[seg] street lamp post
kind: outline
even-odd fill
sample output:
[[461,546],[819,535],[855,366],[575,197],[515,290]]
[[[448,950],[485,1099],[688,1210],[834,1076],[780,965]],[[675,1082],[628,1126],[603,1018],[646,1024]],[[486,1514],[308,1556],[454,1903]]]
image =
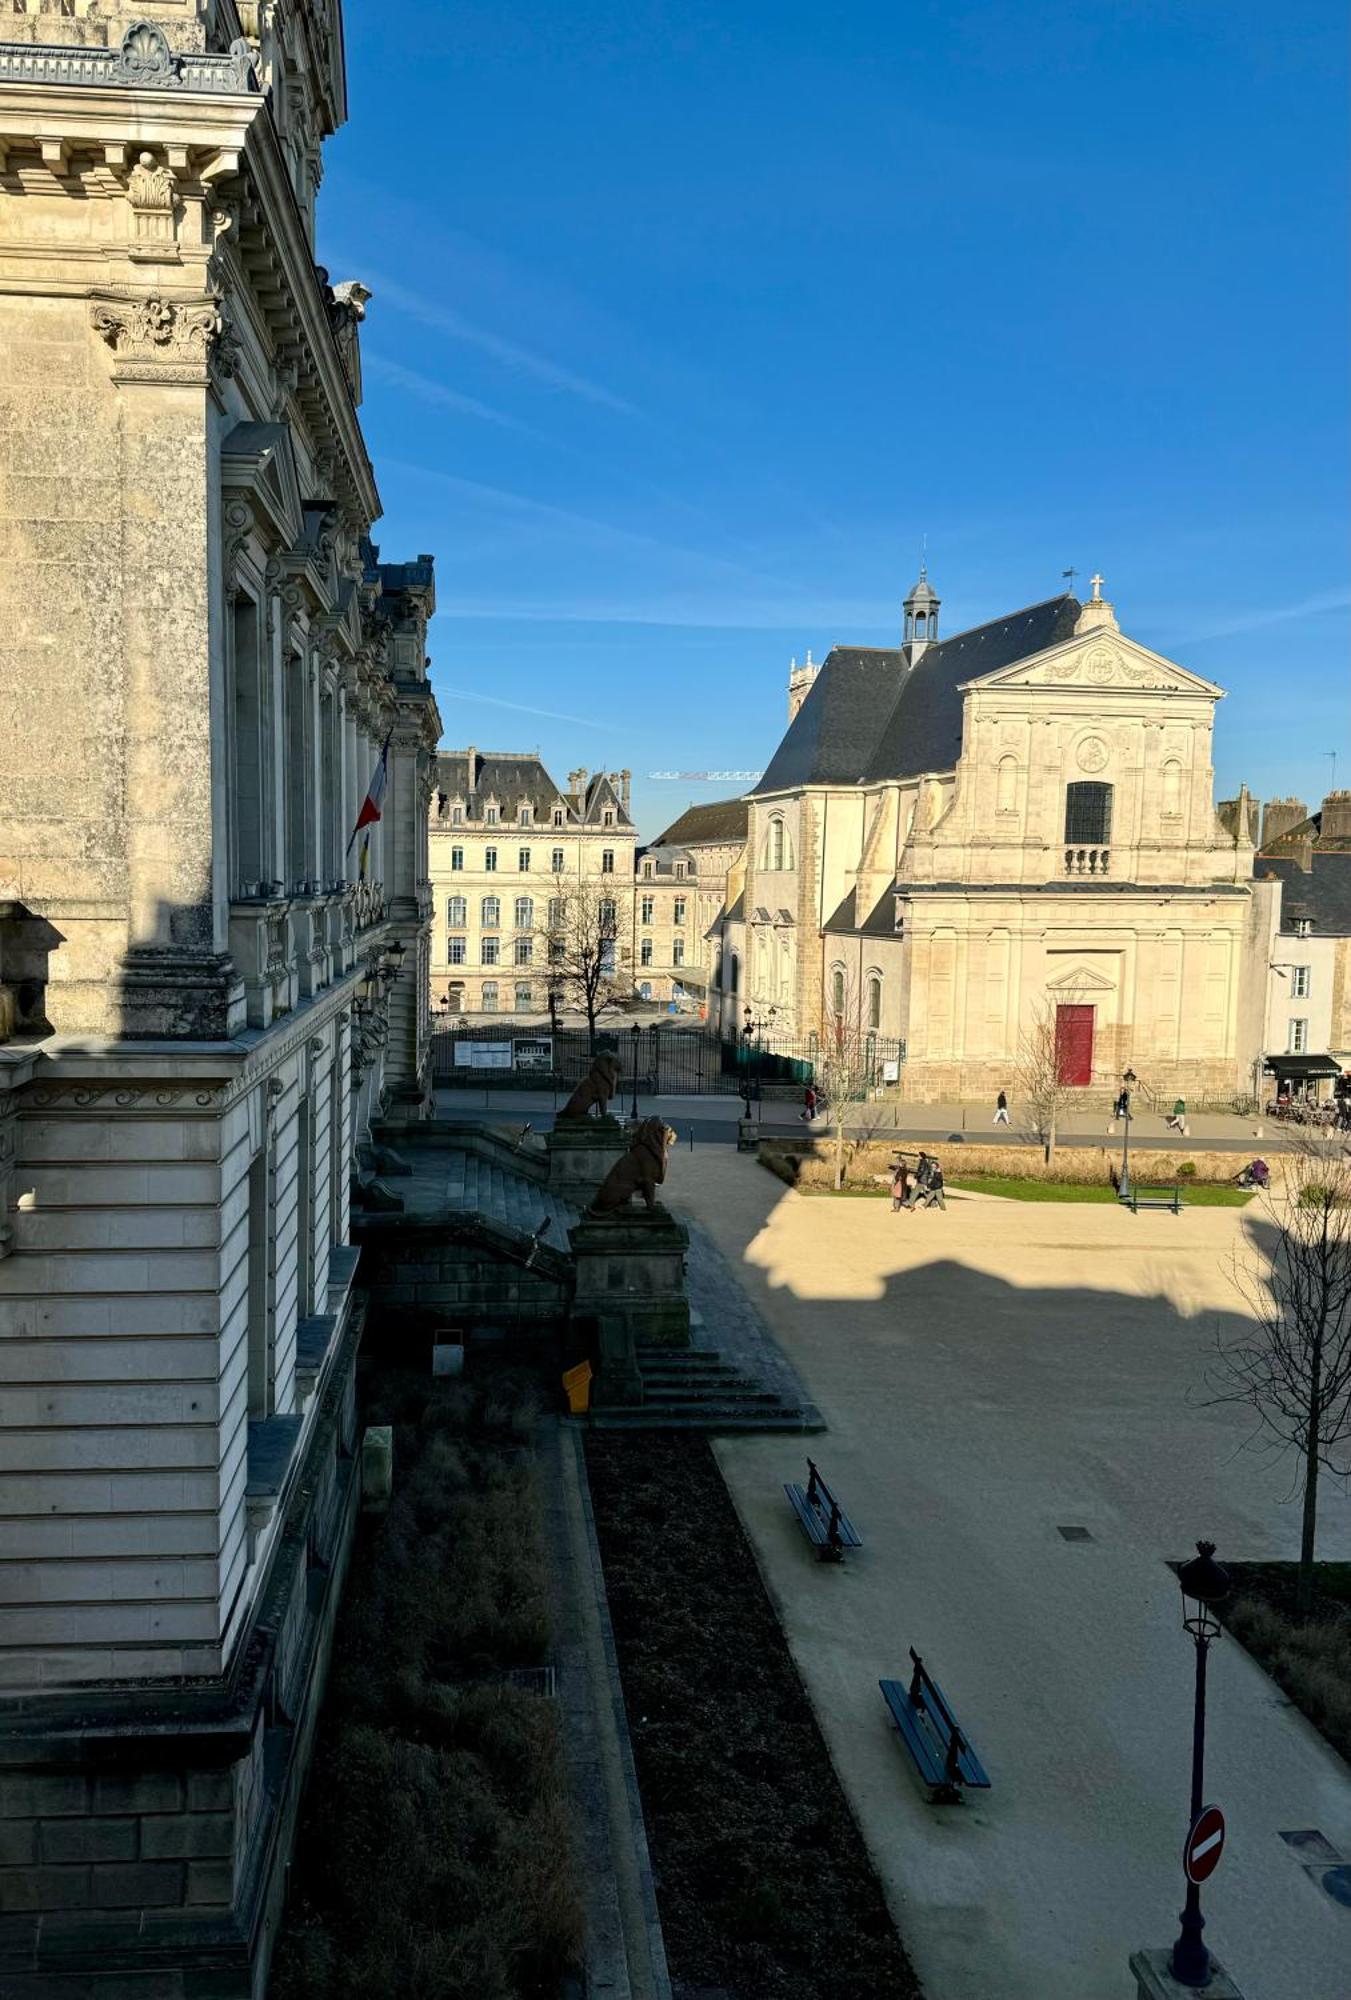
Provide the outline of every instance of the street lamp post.
[[631,1117],[636,1124],[638,1114],[637,1094],[638,1090],[638,1066],[640,1037],[641,1031],[639,1025],[636,1021],[631,1025],[632,1047],[632,1092]]
[[1122,1077],[1123,1127],[1123,1155],[1119,1197],[1123,1202],[1130,1200],[1131,1190],[1129,1171],[1129,1145],[1131,1118],[1131,1099],[1133,1087],[1138,1080],[1133,1070],[1127,1068]]
[[[1193,1729],[1190,1829],[1194,1827],[1203,1810],[1206,1680],[1208,1653],[1211,1642],[1220,1635],[1221,1627],[1212,1610],[1229,1592],[1229,1575],[1214,1559],[1214,1543],[1199,1540],[1196,1557],[1181,1567],[1177,1575],[1184,1602],[1184,1628],[1194,1640],[1196,1665]],[[1199,1885],[1189,1876],[1180,1932],[1172,1951],[1170,1966],[1173,1978],[1182,1986],[1205,1988],[1211,1975],[1211,1958],[1203,1939],[1204,1920],[1201,1914]]]

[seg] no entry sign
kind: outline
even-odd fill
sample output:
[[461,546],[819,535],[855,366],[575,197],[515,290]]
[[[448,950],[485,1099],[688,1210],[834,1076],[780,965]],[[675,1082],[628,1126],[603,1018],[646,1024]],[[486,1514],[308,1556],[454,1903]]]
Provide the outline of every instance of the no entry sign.
[[1184,1868],[1189,1881],[1198,1885],[1204,1882],[1212,1875],[1220,1860],[1225,1842],[1225,1821],[1219,1806],[1211,1805],[1203,1809],[1191,1827],[1184,1849]]

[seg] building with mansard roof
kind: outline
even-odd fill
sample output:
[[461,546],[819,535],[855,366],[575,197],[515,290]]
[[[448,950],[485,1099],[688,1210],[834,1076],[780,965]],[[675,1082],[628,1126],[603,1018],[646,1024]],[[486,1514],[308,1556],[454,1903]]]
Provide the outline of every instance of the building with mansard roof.
[[0,586],[0,1445],[0,1993],[249,1996],[263,1993],[361,1478],[354,1377],[360,1327],[349,1211],[371,1195],[376,1124],[422,1117],[429,1103],[427,827],[438,722],[425,662],[435,585],[431,557],[387,563],[370,538],[381,504],[360,424],[363,284],[332,281],[313,256],[323,141],[345,120],[347,87],[339,0],[76,0],[8,9],[0,26],[0,389],[6,441]]
[[558,786],[536,753],[485,752],[473,747],[438,754],[429,812],[429,863],[433,912],[430,972],[433,1002],[440,1015],[551,1017],[568,1004],[550,970],[552,939],[568,926],[564,905],[584,903],[602,927],[611,927],[615,975],[627,990],[632,949],[636,829],[630,813],[631,772],[570,771],[566,789]]
[[1226,826],[1214,804],[1211,742],[1218,687],[1126,636],[1096,577],[1089,602],[1065,593],[946,637],[940,631],[940,598],[924,572],[904,604],[900,647],[835,646],[819,666],[791,673],[788,729],[750,797],[744,877],[719,929],[723,971],[715,1012],[729,1026],[742,1002],[787,1036],[811,1033],[835,1018],[904,1046],[906,1092],[919,1097],[973,1096],[1012,1086],[1020,1051],[1039,1018],[1052,1022],[1066,1082],[1108,1093],[1128,1065],[1156,1092],[1231,1095],[1248,1089],[1262,1034],[1271,895],[1252,884],[1253,835],[1246,815]]

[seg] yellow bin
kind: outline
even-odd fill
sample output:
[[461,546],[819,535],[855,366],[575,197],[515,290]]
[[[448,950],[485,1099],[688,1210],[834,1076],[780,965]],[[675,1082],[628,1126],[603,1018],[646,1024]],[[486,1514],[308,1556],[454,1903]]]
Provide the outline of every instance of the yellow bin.
[[563,1373],[562,1382],[568,1398],[570,1414],[584,1414],[589,1410],[590,1388],[593,1372],[589,1361],[584,1361]]

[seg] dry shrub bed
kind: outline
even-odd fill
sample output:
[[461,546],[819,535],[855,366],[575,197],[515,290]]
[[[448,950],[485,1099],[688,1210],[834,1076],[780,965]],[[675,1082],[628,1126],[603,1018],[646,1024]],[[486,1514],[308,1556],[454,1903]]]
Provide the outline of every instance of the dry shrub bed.
[[[874,1141],[851,1143],[846,1147],[845,1186],[871,1186],[902,1150],[913,1159],[921,1145],[940,1156],[947,1176],[1017,1178],[1063,1185],[1109,1185],[1112,1171],[1120,1168],[1121,1146],[1060,1148],[1048,1164],[1040,1147],[980,1145],[939,1136],[922,1142],[908,1139],[885,1145]],[[1221,1185],[1231,1182],[1248,1157],[1216,1152],[1173,1152],[1131,1148],[1131,1173],[1137,1181],[1169,1183],[1179,1180]],[[789,1185],[807,1189],[834,1187],[834,1164],[829,1149],[805,1142],[761,1143],[759,1161]],[[1279,1162],[1273,1164],[1273,1178],[1279,1178]]]
[[1220,1613],[1225,1625],[1340,1754],[1351,1761],[1351,1563],[1321,1563],[1316,1566],[1317,1594],[1312,1613],[1306,1618],[1295,1609],[1296,1563],[1227,1563],[1235,1588]]
[[[716,1462],[702,1438],[602,1433],[587,1438],[588,1470],[665,1938],[677,1995],[744,2000],[917,2000],[920,1988],[895,1933],[879,1886]],[[888,1747],[879,1721],[879,1756]],[[898,1759],[896,1783],[907,1782]]]
[[581,1949],[582,1908],[557,1710],[541,1696],[491,1677],[542,1662],[550,1638],[546,1560],[535,1473],[526,1443],[538,1413],[529,1377],[502,1373],[481,1385],[392,1372],[381,1379],[367,1417],[395,1425],[395,1497],[383,1518],[363,1522],[337,1626],[332,1672],[301,1824],[291,1901],[269,1988],[273,2000],[552,2000]]

